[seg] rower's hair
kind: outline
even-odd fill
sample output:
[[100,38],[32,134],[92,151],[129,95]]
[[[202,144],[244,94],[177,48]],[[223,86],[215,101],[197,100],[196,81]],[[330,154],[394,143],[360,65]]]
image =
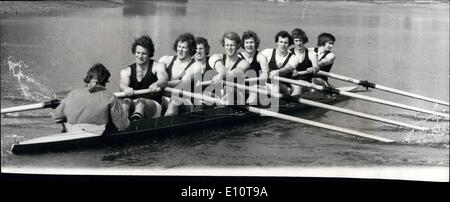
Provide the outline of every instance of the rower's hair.
[[228,39],[236,42],[236,48],[237,46],[238,50],[241,45],[241,40],[238,34],[234,32],[225,32],[222,37],[220,42],[221,42],[222,47],[224,47],[225,39],[226,38]]
[[318,37],[317,47],[318,46],[324,46],[325,44],[325,43],[329,42],[333,42],[333,44],[336,40],[334,36],[332,34],[328,33],[321,33]]
[[203,44],[205,49],[205,53],[207,57],[208,56],[210,52],[209,53],[210,49],[210,46],[206,38],[202,37],[196,37],[195,40],[197,45],[199,44]]
[[289,45],[292,45],[293,43],[293,39],[291,35],[286,31],[282,31],[278,32],[275,36],[275,42],[278,42],[279,38],[280,37],[284,38],[288,38],[289,42]]
[[89,69],[85,78],[83,79],[86,84],[90,83],[92,79],[96,79],[98,82],[100,84],[104,86],[108,81],[111,75],[109,71],[104,65],[100,63],[96,63]]
[[190,55],[193,56],[196,52],[196,44],[194,36],[190,33],[184,33],[180,35],[179,35],[175,41],[173,45],[173,49],[176,53],[177,51],[177,47],[179,42],[186,42],[188,43],[188,47]]
[[143,47],[144,48],[148,51],[149,58],[152,58],[154,55],[155,50],[153,41],[152,40],[148,35],[144,35],[134,41],[132,45],[132,49],[131,50],[134,55],[136,51],[136,48],[138,45]]
[[306,44],[308,42],[308,38],[306,34],[302,29],[296,28],[291,32],[291,34],[293,39],[298,38],[302,40],[303,44]]
[[244,32],[242,36],[242,43],[241,47],[244,48],[244,44],[245,40],[252,38],[255,40],[255,49],[258,49],[259,48],[260,40],[257,34],[254,32],[250,30],[245,32]]

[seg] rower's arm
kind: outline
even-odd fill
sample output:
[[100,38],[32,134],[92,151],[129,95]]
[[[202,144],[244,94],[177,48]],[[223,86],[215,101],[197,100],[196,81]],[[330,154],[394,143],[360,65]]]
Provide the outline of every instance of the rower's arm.
[[267,78],[269,71],[268,61],[266,57],[260,53],[257,56],[257,62],[260,64],[262,73],[261,73],[260,77]]
[[[52,117],[57,123],[61,123],[66,121],[66,116],[64,114],[65,102],[63,101],[65,100],[61,101],[57,108],[52,112]],[[68,96],[71,94],[69,93],[67,96]]]
[[168,67],[172,60],[175,56],[167,55],[165,55],[161,57],[158,61],[159,63],[163,63],[167,69],[167,67]]
[[312,49],[308,49],[308,58],[310,59],[312,66],[312,67],[307,68],[307,71],[311,73],[317,73],[320,69],[318,65],[318,54]]
[[241,60],[241,61],[235,69],[230,72],[228,76],[231,78],[232,78],[244,75],[244,74],[247,70],[249,67],[249,63],[245,60]]
[[131,68],[129,67],[126,68],[121,70],[120,73],[120,83],[119,85],[120,91],[125,91],[125,89],[130,88],[129,86],[130,82]]
[[[167,68],[171,62],[173,58],[173,56],[172,56],[165,55],[161,57],[158,61],[160,63],[164,64],[166,73],[168,74],[167,71],[169,71]],[[179,80],[173,81],[169,80],[169,77],[167,83],[167,84],[169,87],[173,87],[177,86],[180,82]]]
[[309,49],[308,52],[308,58],[309,58],[311,62],[313,67],[318,66],[318,56],[316,52],[315,53],[313,49]]
[[226,69],[223,63],[222,62],[222,55],[218,54],[215,54],[211,56],[208,62],[209,62],[210,66],[220,74],[218,76],[222,78],[222,79],[224,78],[226,73]]
[[285,75],[289,72],[292,72],[295,68],[295,67],[298,63],[298,59],[295,57],[290,57],[289,61],[288,62],[285,66],[285,67],[279,69],[278,71],[280,75]]
[[168,82],[168,75],[166,71],[166,68],[164,64],[165,63],[155,62],[152,71],[155,71],[153,72],[157,77],[159,79],[148,88],[164,87],[167,86]]
[[332,53],[327,54],[325,58],[318,62],[318,66],[321,67],[326,66],[332,64],[334,64],[334,61],[336,57],[334,53],[330,52]]
[[269,69],[268,65],[268,61],[270,61],[271,57],[272,49],[265,49],[259,54],[265,57],[267,62],[267,66]]

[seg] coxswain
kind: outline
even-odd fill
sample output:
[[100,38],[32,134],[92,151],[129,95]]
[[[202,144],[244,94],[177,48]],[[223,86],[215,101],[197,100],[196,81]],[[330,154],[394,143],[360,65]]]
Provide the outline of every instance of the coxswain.
[[73,90],[69,93],[55,110],[53,113],[52,118],[58,122],[63,124],[63,132],[84,131],[103,131],[103,134],[107,134],[116,131],[123,131],[129,126],[128,112],[123,110],[121,102],[114,94],[105,88],[110,77],[110,73],[104,65],[97,63],[92,66],[88,71],[86,76],[84,79],[85,87]]

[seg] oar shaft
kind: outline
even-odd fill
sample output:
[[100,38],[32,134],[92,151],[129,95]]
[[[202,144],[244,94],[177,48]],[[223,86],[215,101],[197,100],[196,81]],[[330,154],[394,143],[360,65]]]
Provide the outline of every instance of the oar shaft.
[[287,115],[274,112],[271,111],[250,106],[249,108],[248,106],[249,111],[263,115],[277,118],[295,122],[327,129],[330,130],[334,131],[348,134],[360,137],[376,140],[383,142],[389,142],[387,143],[394,142],[394,141],[386,138],[375,136],[360,132],[348,129],[330,125],[317,122],[304,119]]
[[[391,106],[409,110],[419,112],[435,115],[447,118],[448,119],[449,118],[449,114],[442,113],[415,107],[389,101],[371,97],[354,93],[343,91],[337,90],[333,91],[333,92],[350,97],[364,100],[376,103],[383,104]],[[313,84],[305,81],[288,79],[287,78],[279,77],[275,76],[274,79],[276,79],[280,81],[293,84],[312,88],[322,91],[326,90],[325,87]]]
[[439,104],[449,106],[449,102],[447,102],[431,98],[430,98],[416,94],[411,93],[398,90],[384,86],[377,84],[375,84],[376,89],[382,90],[388,92],[390,92],[396,94],[403,95],[409,97],[414,98]]
[[1,114],[14,112],[18,112],[30,110],[42,109],[45,108],[45,103],[35,103],[37,104],[33,104],[21,106],[12,107],[1,109]]
[[[53,100],[51,101],[45,102],[32,104],[20,106],[6,108],[2,108],[1,110],[1,114],[16,112],[27,111],[41,109],[46,108],[55,107],[59,104],[59,100]],[[133,95],[138,95],[150,93],[152,92],[148,89],[144,89],[142,90],[138,90],[134,91]],[[124,97],[128,96],[124,93],[126,92],[117,92],[113,94],[120,98],[120,97]]]
[[449,114],[442,113],[424,109],[407,105],[390,101],[380,99],[367,96],[349,92],[341,91],[340,90],[340,94],[343,95],[368,101],[371,102],[382,104],[395,107],[413,111],[425,113],[443,117],[448,118],[449,118]]
[[299,99],[299,102],[305,104],[312,106],[323,108],[339,112],[346,114],[352,115],[380,122],[390,124],[404,127],[408,128],[412,128],[412,129],[424,131],[429,130],[429,128],[425,127],[416,126],[409,124],[392,120],[376,116],[347,109],[336,107],[331,105],[327,105],[322,103],[312,101],[303,99]]
[[[282,119],[291,121],[308,125],[310,125],[335,131],[352,135],[366,138],[376,140],[383,142],[395,142],[389,139],[375,136],[360,132],[338,127],[325,124],[317,122],[307,120],[296,117],[291,116],[278,113],[267,110],[249,106],[247,109],[251,112],[256,113],[262,115],[269,116]],[[226,104],[222,100],[204,95],[189,92],[167,87],[165,90],[169,92],[176,93],[180,93],[184,95],[192,98],[201,99],[207,101],[222,104]]]
[[220,105],[226,105],[226,102],[220,99],[216,98],[215,98],[201,94],[189,92],[190,91],[184,91],[179,89],[167,87],[166,86],[165,91],[166,91],[177,94],[182,94],[185,96],[197,99],[202,100],[213,103],[216,103]]
[[[153,92],[149,89],[144,89],[140,90],[135,90],[133,93],[133,95],[140,95],[149,93]],[[124,92],[115,92],[114,95],[119,98],[125,97],[129,96]]]
[[[301,98],[289,97],[300,103],[312,106],[326,109],[339,112],[364,118],[389,124],[395,125],[422,131],[429,130],[429,128],[417,126],[388,119],[380,117],[351,110],[338,107],[317,102]],[[273,93],[266,90],[247,86],[230,82],[225,82],[226,86],[227,85],[233,86],[240,89],[247,90],[252,92],[257,93],[268,95],[279,98],[286,97],[279,93]]]
[[[370,87],[392,93],[402,95],[409,97],[414,98],[439,104],[449,106],[449,102],[447,102],[431,98],[416,94],[403,91],[384,86],[377,84],[371,84],[371,86]],[[357,79],[352,78],[336,74],[322,71],[319,71],[318,74],[340,80],[357,84],[359,85],[362,84],[362,81]]]
[[32,104],[21,106],[12,107],[6,108],[2,108],[1,110],[1,114],[8,113],[25,111],[41,109],[45,108],[49,108],[51,107],[55,108],[59,105],[60,101],[61,100],[55,99],[50,101],[45,102]]

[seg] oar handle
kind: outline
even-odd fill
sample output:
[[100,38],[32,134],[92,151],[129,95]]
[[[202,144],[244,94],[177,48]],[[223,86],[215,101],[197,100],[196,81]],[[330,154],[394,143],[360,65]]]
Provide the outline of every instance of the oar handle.
[[[254,77],[252,78],[248,78],[243,81],[248,82],[252,82],[265,80],[269,80],[269,78],[262,78],[258,77]],[[206,85],[210,85],[214,82],[211,80],[207,80],[209,81],[203,81],[198,84],[201,85],[203,86]],[[222,82],[224,81],[219,81]]]
[[148,94],[149,93],[157,92],[161,91],[161,89],[158,91],[152,91],[149,89],[143,89],[141,90],[137,90],[133,91],[133,94],[131,95],[126,94],[128,93],[122,92],[115,92],[114,95],[119,98],[120,98],[136,95]]

